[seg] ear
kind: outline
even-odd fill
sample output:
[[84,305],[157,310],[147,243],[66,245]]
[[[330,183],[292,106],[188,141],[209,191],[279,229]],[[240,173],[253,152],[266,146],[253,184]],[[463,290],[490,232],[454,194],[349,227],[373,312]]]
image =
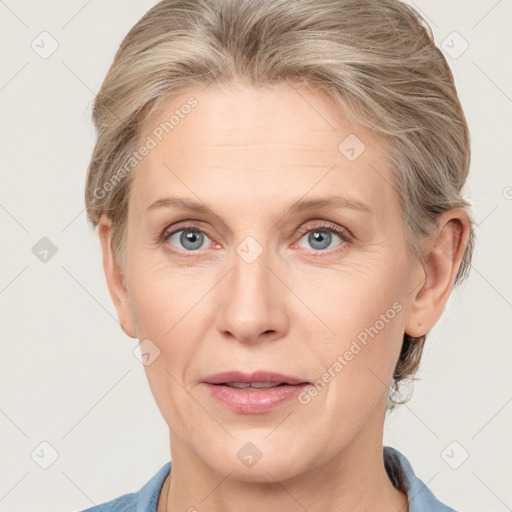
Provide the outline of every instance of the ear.
[[420,337],[432,329],[442,315],[446,303],[452,290],[456,275],[466,248],[470,223],[466,212],[462,209],[457,208],[444,213],[439,217],[437,235],[432,238],[429,245],[426,249],[425,259],[422,268],[422,281],[413,289],[414,298],[408,316],[405,328],[405,333],[412,337]]
[[103,257],[103,266],[110,294],[116,309],[120,325],[126,335],[132,338],[137,338],[123,271],[115,257],[111,239],[111,221],[106,215],[102,215],[98,227],[98,233],[102,249]]

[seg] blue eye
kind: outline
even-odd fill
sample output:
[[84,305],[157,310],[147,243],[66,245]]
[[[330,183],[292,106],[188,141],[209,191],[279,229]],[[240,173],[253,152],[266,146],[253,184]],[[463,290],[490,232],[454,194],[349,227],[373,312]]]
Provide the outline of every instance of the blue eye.
[[342,237],[331,230],[323,229],[314,229],[309,231],[303,236],[299,242],[306,239],[307,243],[316,250],[321,251],[329,248],[330,245],[333,240],[333,236],[338,238],[343,243]]
[[[350,234],[347,230],[336,225],[337,224],[328,223],[311,228],[303,227],[298,234],[302,236],[296,246],[306,249],[313,249],[313,253],[319,253],[327,250],[333,247],[344,246],[352,240]],[[161,241],[166,243],[179,250],[186,252],[196,252],[202,249],[214,248],[219,246],[197,225],[190,225],[173,230],[169,228],[164,231],[161,236]],[[337,237],[338,243],[332,246]],[[307,246],[303,246],[304,242]]]
[[185,250],[190,251],[194,251],[201,248],[206,238],[209,238],[202,232],[197,230],[191,229],[182,229],[169,234],[168,233],[167,237],[171,244],[176,245],[178,241]]

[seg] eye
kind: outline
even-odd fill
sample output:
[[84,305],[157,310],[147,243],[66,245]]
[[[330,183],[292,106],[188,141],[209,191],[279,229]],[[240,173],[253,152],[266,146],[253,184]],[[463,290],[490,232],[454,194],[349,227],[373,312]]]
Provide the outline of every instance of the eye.
[[208,236],[202,231],[198,229],[187,227],[189,228],[184,228],[170,232],[165,232],[163,236],[164,241],[167,241],[171,245],[187,252],[197,251],[199,249],[204,249],[209,247],[202,247],[206,240],[210,240]]
[[[297,234],[301,237],[296,245],[304,249],[312,248],[314,253],[323,252],[333,247],[338,247],[342,248],[351,241],[351,235],[349,231],[335,224],[323,222],[323,224],[311,227],[307,226],[301,228]],[[210,237],[197,225],[189,225],[178,228],[166,228],[161,235],[161,242],[169,245],[178,252],[181,251],[191,253],[204,249],[213,248],[219,248],[218,244],[212,241]],[[337,238],[338,244],[333,245]],[[309,247],[302,245],[307,243]]]
[[[300,234],[305,233],[298,242],[299,247],[306,248],[313,248],[317,252],[324,251],[333,247],[331,244],[338,239],[339,243],[333,246],[344,245],[348,240],[348,234],[341,228],[329,223],[328,225],[323,225],[305,230],[301,230]],[[304,243],[309,245],[309,247],[302,245],[303,240]]]

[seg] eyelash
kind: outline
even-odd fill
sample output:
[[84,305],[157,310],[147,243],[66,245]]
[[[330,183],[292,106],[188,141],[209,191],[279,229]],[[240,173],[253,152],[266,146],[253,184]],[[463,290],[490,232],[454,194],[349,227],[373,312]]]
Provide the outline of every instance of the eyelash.
[[[331,254],[344,249],[346,244],[352,242],[353,236],[349,230],[345,228],[342,228],[330,222],[324,221],[320,221],[319,224],[312,226],[306,226],[302,227],[296,231],[295,236],[299,237],[299,240],[306,234],[312,231],[325,231],[334,233],[340,237],[342,241],[336,249],[330,250],[312,250],[306,252],[315,256],[319,256],[323,253],[327,253]],[[201,232],[211,238],[206,230],[194,222],[190,222],[185,225],[170,228],[170,227],[165,228],[159,237],[159,242],[163,243],[171,236],[178,232],[188,230]],[[174,253],[200,253],[200,251],[179,251],[175,249],[168,249]]]

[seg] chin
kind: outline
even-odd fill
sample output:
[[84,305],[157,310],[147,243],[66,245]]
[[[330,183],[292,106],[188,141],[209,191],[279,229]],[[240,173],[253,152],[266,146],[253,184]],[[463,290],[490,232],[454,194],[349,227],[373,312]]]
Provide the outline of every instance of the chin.
[[294,450],[288,450],[286,445],[281,442],[277,444],[270,443],[266,440],[257,440],[253,443],[245,439],[219,448],[212,454],[216,459],[205,460],[215,471],[232,479],[247,482],[274,483],[276,480],[281,481],[294,477],[300,470],[299,466],[306,464],[306,457],[304,453],[296,457]]
[[227,472],[221,472],[225,475],[230,474],[229,478],[235,480],[257,483],[274,483],[277,481],[284,481],[293,477],[297,474],[298,468],[290,460],[284,461],[276,459],[270,460],[265,460],[261,459],[251,467],[245,467],[237,461],[232,468],[226,468]]

